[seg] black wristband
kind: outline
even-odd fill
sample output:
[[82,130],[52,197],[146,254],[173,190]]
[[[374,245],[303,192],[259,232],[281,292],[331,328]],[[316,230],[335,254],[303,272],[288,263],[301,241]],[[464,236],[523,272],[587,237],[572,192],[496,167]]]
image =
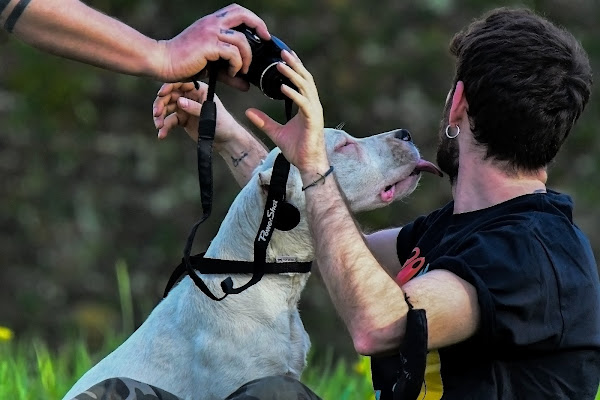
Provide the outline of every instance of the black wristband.
[[20,0],[13,9],[5,22],[4,27],[11,34],[13,30],[16,23],[27,6],[31,0]]
[[302,191],[304,191],[309,188],[316,185],[318,182],[323,181],[323,184],[325,179],[325,178],[333,172],[334,168],[333,166],[329,166],[331,167],[323,174],[317,174],[321,176],[320,177],[311,183],[303,187],[302,186]]
[[4,13],[5,8],[7,7],[11,0],[0,0],[0,15],[3,11]]

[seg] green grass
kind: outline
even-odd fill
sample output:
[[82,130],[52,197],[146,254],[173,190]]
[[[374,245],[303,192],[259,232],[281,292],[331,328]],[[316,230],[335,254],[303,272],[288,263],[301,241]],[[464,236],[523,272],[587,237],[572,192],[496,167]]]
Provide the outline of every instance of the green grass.
[[[123,321],[124,333],[116,337],[108,335],[104,347],[95,354],[91,354],[83,339],[72,340],[57,351],[50,350],[46,344],[40,340],[23,338],[13,339],[11,331],[0,326],[0,400],[50,400],[61,399],[79,377],[104,356],[117,347],[133,329],[133,311],[129,276],[126,263],[120,260],[115,265]],[[341,360],[334,361],[331,352],[325,352],[321,358],[311,357],[301,380],[325,400],[374,399],[371,385],[369,359],[365,357],[358,357],[354,363],[350,364]],[[595,400],[600,400],[600,389]]]
[[[23,400],[51,400],[60,399],[83,373],[104,355],[118,345],[119,341],[113,339],[99,354],[91,355],[82,340],[74,340],[57,352],[49,350],[45,344],[38,340],[0,341],[0,399]],[[366,361],[357,362],[357,366],[350,366],[341,361],[334,362],[329,356],[325,361],[308,367],[303,374],[303,381],[324,399],[369,399],[372,395],[371,386],[367,369],[365,373]]]
[[[104,349],[97,354],[91,355],[82,339],[72,341],[58,352],[50,351],[44,343],[38,340],[22,340],[0,341],[0,399],[23,400],[51,400],[60,399],[83,373],[89,369],[94,363],[119,344],[119,340],[113,339],[108,341]],[[324,399],[348,400],[353,399],[373,399],[367,358],[359,358],[353,366],[341,361],[334,361],[328,353],[320,363],[309,359],[309,365],[303,374],[302,381]],[[600,390],[595,399],[600,400]]]
[[[57,351],[50,350],[46,344],[40,340],[23,338],[13,339],[10,331],[4,328],[0,333],[0,400],[50,400],[61,399],[81,375],[107,354],[118,346],[133,330],[133,311],[130,281],[127,265],[123,260],[118,260],[115,265],[115,270],[121,307],[123,333],[117,337],[109,336],[103,348],[95,354],[91,354],[83,339],[71,340]],[[334,361],[330,352],[326,352],[319,362],[312,356],[308,368],[304,371],[302,381],[324,399],[369,399],[373,397],[367,357],[358,358],[354,365],[349,365],[343,361]]]

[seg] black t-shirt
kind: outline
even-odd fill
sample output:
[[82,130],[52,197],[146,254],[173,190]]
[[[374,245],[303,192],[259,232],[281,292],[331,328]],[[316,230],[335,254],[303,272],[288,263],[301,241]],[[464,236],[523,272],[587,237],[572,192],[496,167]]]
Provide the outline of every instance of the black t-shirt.
[[568,196],[551,191],[547,193],[525,195],[483,210],[454,215],[452,203],[402,228],[397,239],[397,250],[401,263],[412,260],[417,252],[424,260],[423,272],[444,268],[470,283],[476,288],[481,315],[479,328],[475,335],[464,342],[439,350],[440,368],[444,400],[462,399],[594,399],[600,380],[600,288],[597,266],[588,240],[572,221],[572,202]]

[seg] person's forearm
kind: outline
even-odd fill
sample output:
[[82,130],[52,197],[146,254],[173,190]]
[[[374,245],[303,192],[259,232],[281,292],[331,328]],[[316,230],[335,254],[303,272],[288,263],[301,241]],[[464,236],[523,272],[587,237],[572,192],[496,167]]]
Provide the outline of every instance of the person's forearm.
[[16,21],[10,16],[22,0],[12,0],[1,14],[0,22],[4,28],[14,33],[16,37],[33,46],[58,55],[127,74],[160,78],[161,65],[160,67],[162,47],[158,41],[149,38],[125,24],[91,8],[76,0],[31,0]]
[[[309,222],[316,247],[317,261],[322,276],[336,309],[346,324],[353,339],[356,350],[362,353],[373,353],[397,348],[404,333],[405,318],[408,308],[404,300],[402,289],[394,282],[373,257],[346,206],[334,179],[328,176],[323,184],[319,184],[305,190]],[[302,173],[304,185],[311,183],[319,175],[312,173]]]
[[268,153],[267,147],[257,138],[240,124],[236,122],[229,128],[231,133],[228,140],[224,142],[215,142],[215,149],[221,156],[224,159],[238,184],[242,187],[247,184],[257,166],[264,160]]

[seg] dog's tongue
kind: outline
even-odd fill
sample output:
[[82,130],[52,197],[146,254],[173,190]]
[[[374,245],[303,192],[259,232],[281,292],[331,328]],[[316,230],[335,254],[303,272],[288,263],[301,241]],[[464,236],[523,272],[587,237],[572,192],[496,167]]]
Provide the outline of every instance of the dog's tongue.
[[423,171],[438,175],[438,176],[443,177],[443,174],[439,168],[432,163],[426,160],[422,159],[420,159],[417,164],[415,168],[414,172],[419,172]]

